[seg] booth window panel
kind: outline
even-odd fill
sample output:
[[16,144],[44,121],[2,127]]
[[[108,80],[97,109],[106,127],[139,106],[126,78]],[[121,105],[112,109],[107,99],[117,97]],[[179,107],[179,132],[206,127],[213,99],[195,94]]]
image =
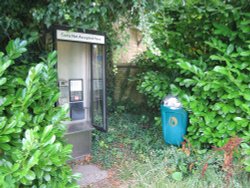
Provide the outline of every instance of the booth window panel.
[[104,69],[104,49],[103,45],[93,45],[92,52],[92,98],[93,96],[92,100],[93,116],[92,115],[93,120],[92,120],[94,125],[100,127],[102,127],[104,123],[103,119],[104,114],[103,109],[104,111],[103,100],[104,100],[103,93],[104,87],[103,89],[104,73],[103,75]]

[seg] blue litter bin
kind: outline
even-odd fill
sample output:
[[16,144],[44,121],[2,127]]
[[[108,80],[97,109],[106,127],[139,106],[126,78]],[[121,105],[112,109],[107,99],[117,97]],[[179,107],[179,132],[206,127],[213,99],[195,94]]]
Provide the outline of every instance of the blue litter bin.
[[167,144],[170,144],[180,146],[181,144],[184,140],[184,136],[186,133],[188,119],[188,115],[186,111],[181,107],[177,108],[175,108],[162,104],[161,107],[162,124],[164,140]]

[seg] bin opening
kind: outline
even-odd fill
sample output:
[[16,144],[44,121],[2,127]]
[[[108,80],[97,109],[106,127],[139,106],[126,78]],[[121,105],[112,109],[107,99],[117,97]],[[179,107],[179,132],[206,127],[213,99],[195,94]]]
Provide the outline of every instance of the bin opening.
[[165,97],[162,102],[163,106],[169,107],[169,108],[173,109],[177,109],[182,108],[182,104],[181,103],[175,96],[169,95]]

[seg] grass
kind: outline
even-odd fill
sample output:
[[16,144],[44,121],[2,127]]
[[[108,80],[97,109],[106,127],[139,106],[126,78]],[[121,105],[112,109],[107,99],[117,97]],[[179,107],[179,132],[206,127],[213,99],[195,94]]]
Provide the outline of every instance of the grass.
[[[227,187],[242,188],[249,187],[250,183],[248,174],[241,170],[241,164],[237,167],[229,186],[228,186],[225,180],[226,173],[221,169],[221,165],[223,162],[223,155],[219,153],[206,150],[199,150],[191,149],[190,156],[181,149],[173,146],[166,145],[163,140],[160,126],[150,126],[143,120],[146,118],[138,115],[127,114],[123,112],[115,112],[109,119],[109,129],[108,133],[95,132],[93,139],[93,158],[92,162],[100,164],[107,169],[112,168],[116,169],[117,174],[120,180],[131,187],[140,188],[177,188],[188,187],[207,188]],[[205,163],[208,163],[208,168],[203,178],[202,176],[202,170]],[[173,174],[178,173],[178,178]]]
[[[209,187],[213,188],[222,187],[226,187],[226,184],[224,180],[224,176],[223,172],[219,172],[212,168],[207,169],[206,176],[202,177],[199,171],[194,172],[190,172],[190,174],[184,176],[183,180],[177,181],[172,178],[171,173],[166,165],[162,162],[149,161],[145,163],[141,163],[136,161],[131,161],[126,163],[120,171],[120,175],[121,179],[127,180],[131,177],[133,177],[133,181],[130,181],[131,187],[146,188],[162,188],[166,187],[173,188],[185,188],[189,187],[202,188]],[[243,174],[235,178],[229,187],[239,187],[237,188],[249,187],[249,182],[247,179],[247,174]]]

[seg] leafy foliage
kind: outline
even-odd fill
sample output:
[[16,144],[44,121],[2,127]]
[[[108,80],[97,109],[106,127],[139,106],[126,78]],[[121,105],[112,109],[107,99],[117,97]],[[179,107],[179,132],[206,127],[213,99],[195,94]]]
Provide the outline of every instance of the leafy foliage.
[[90,1],[92,0],[80,1],[57,0],[49,1],[39,1],[31,2],[27,0],[20,2],[17,0],[9,0],[11,1],[6,1],[1,4],[0,9],[2,13],[0,17],[1,22],[0,33],[4,41],[8,41],[11,38],[24,36],[25,38],[39,32],[39,38],[42,43],[39,45],[43,45],[44,41],[44,34],[48,28],[55,24],[60,25],[67,25],[74,28],[89,29],[95,29],[100,30],[103,32],[108,32],[108,36],[112,32],[115,36],[115,33],[112,24],[116,21],[120,19],[119,14],[126,18],[124,22],[128,21],[127,19],[132,14],[131,10],[134,3],[133,1],[127,1],[119,0],[110,2],[109,0],[101,1]]
[[[179,97],[189,114],[190,123],[188,127],[188,138],[193,145],[210,145],[222,146],[227,142],[230,137],[237,136],[241,137],[245,143],[250,143],[250,138],[249,134],[250,128],[250,90],[249,83],[250,65],[249,61],[250,49],[249,41],[250,39],[249,24],[250,26],[249,4],[243,1],[187,1],[186,5],[177,2],[174,4],[167,4],[164,0],[162,8],[151,14],[148,20],[150,27],[150,33],[153,40],[160,53],[156,53],[153,51],[146,52],[145,57],[138,61],[139,66],[143,66],[143,72],[139,76],[139,81],[138,90],[143,93],[148,97],[149,105],[155,107],[159,106],[162,96],[171,93]],[[148,61],[148,65],[144,64]]]
[[[210,56],[210,62],[219,61],[221,65],[217,65],[211,70],[207,70],[203,71],[200,67],[196,66],[184,61],[178,63],[184,72],[194,75],[188,79],[178,78],[177,79],[180,85],[191,89],[192,91],[189,96],[180,94],[183,93],[181,89],[173,86],[173,92],[178,95],[183,96],[183,102],[187,108],[191,111],[190,116],[190,125],[188,129],[190,137],[193,141],[198,140],[202,143],[208,143],[222,146],[226,142],[229,137],[237,135],[244,138],[245,136],[245,141],[249,142],[250,141],[247,137],[249,130],[250,111],[249,110],[250,103],[249,92],[250,92],[248,74],[249,76],[249,65],[247,58],[250,56],[242,56],[242,53],[246,53],[249,49],[243,49],[230,55],[225,53],[230,46],[225,45],[224,49],[220,48],[223,53],[217,52],[219,53]],[[224,44],[221,41],[213,40],[222,44]],[[188,85],[192,82],[192,86]],[[210,43],[214,47],[216,46]]]
[[47,59],[33,67],[28,70],[24,69],[17,71],[21,67],[15,66],[15,62],[26,50],[26,46],[27,42],[17,39],[9,42],[6,48],[6,54],[0,52],[0,120],[0,187],[48,187],[76,187],[75,181],[70,168],[66,163],[70,156],[72,146],[65,144],[63,137],[65,128],[61,121],[65,119],[68,109],[54,106],[58,99],[59,93],[56,83],[56,72],[54,68],[56,61],[56,53],[54,52],[49,54]]
[[[79,0],[75,1],[65,0],[52,0],[48,1],[40,0],[35,1],[25,0],[20,1],[18,0],[9,0],[7,1],[3,1],[0,5],[0,37],[1,43],[0,50],[4,50],[4,47],[10,39],[19,38],[27,40],[29,44],[28,53],[24,54],[25,58],[30,62],[38,62],[40,56],[44,56],[51,51],[48,38],[48,34],[51,33],[51,27],[54,25],[64,25],[83,30],[97,30],[106,34],[107,68],[107,80],[108,78],[107,87],[108,95],[113,96],[114,81],[113,64],[113,52],[116,48],[120,47],[123,41],[121,35],[124,28],[136,20],[138,8],[141,3],[136,0],[131,0],[127,1],[121,0],[94,0],[96,1],[88,0]],[[113,97],[110,97],[112,103],[113,103]],[[112,109],[112,105],[111,106],[107,109]],[[29,67],[30,63],[26,66]]]
[[[191,112],[190,117],[190,121],[191,125],[189,129],[191,135],[199,137],[201,143],[208,143],[222,145],[226,140],[220,143],[220,140],[206,139],[204,136],[200,137],[203,131],[199,132],[199,128],[208,128],[210,124],[218,129],[227,127],[232,137],[234,129],[238,133],[241,128],[248,128],[249,108],[248,84],[249,64],[248,60],[249,56],[249,34],[246,30],[247,21],[241,21],[249,19],[249,14],[245,12],[246,8],[245,5],[236,3],[231,5],[227,3],[208,4],[196,3],[188,6],[177,6],[165,7],[155,13],[153,19],[155,24],[152,24],[151,30],[153,31],[152,36],[155,42],[161,51],[161,56],[154,56],[151,52],[147,52],[145,59],[138,62],[145,61],[151,65],[139,65],[150,71],[141,74],[140,84],[138,88],[141,92],[145,92],[152,104],[156,106],[162,98],[164,92],[166,95],[171,89],[174,94],[181,96],[185,107]],[[211,22],[215,13],[221,19]],[[229,121],[223,121],[218,119],[220,117]],[[229,122],[233,124],[229,126],[224,125]],[[190,36],[191,30],[196,34]],[[173,19],[166,19],[173,15]],[[165,41],[167,31],[167,42]],[[165,25],[160,21],[164,20]],[[204,26],[200,23],[206,23]],[[183,23],[186,26],[184,30]],[[224,124],[218,127],[220,123]],[[171,83],[175,84],[170,87]],[[193,127],[195,130],[191,132]]]

